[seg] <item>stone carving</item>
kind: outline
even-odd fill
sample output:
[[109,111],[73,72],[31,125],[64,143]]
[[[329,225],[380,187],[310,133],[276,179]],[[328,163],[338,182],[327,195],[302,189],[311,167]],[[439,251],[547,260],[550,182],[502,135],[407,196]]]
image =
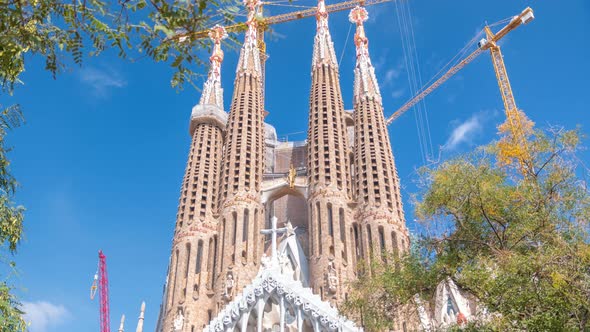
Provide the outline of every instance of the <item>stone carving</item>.
[[337,292],[338,284],[339,283],[336,269],[333,261],[330,261],[328,265],[327,279],[328,289],[328,290],[330,294],[334,294]]
[[278,254],[278,259],[281,272],[281,273],[285,274],[294,272],[293,271],[293,270],[290,265],[291,265],[290,260],[287,254],[281,253]]
[[231,271],[227,273],[225,282],[224,287],[224,298],[228,301],[230,301],[233,297],[234,288],[235,284],[235,280],[233,279],[233,275]]
[[263,254],[261,258],[261,267],[262,269],[266,269],[270,267],[271,265],[271,258],[269,257],[265,254]]
[[184,323],[184,317],[181,309],[179,309],[177,314],[176,317],[173,322],[174,332],[177,332],[182,330]]

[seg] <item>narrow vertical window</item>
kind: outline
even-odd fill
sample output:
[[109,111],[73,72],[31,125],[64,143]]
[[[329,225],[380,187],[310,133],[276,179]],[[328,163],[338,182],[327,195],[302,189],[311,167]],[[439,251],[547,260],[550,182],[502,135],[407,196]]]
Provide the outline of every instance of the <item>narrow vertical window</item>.
[[322,232],[321,217],[321,213],[320,204],[318,201],[316,204],[317,221],[318,229],[318,240],[319,254],[322,254]]
[[178,269],[178,263],[179,253],[178,248],[175,252],[174,265],[174,272],[172,276],[173,277],[172,282],[173,282],[172,289],[171,300],[171,304],[174,304],[174,299],[176,288],[176,280]]
[[340,233],[340,237],[342,244],[343,242],[343,248],[342,257],[346,263],[347,261],[347,250],[346,233],[345,222],[344,209],[340,207],[339,212],[339,217]]
[[372,235],[372,234],[370,225],[367,225],[367,241],[369,248],[369,252],[370,256],[368,257],[372,257],[373,255]]
[[327,210],[328,214],[328,232],[330,236],[333,236],[333,217],[332,204],[328,204]]
[[254,251],[253,255],[254,259],[254,263],[255,262],[257,261],[258,247],[258,241],[256,241],[257,234],[259,233],[258,226],[259,228],[258,221],[258,211],[259,210],[255,209],[254,214],[254,231],[253,235]]
[[381,225],[378,229],[379,240],[380,246],[381,256],[383,261],[385,261],[386,249],[385,243],[385,239],[384,230],[382,226]]
[[235,245],[237,241],[237,213],[235,212],[234,211],[232,215],[233,217],[233,223],[232,244]]
[[[220,270],[223,270],[224,264],[224,260],[225,244],[227,240],[228,236],[226,234],[226,219],[224,218],[222,222],[222,233],[221,244],[222,248],[221,249],[221,253]],[[218,245],[214,246],[217,247],[217,246]]]
[[195,273],[195,274],[199,274],[201,271],[203,245],[203,241],[199,239],[198,243],[196,260]]
[[185,280],[188,276],[190,267],[190,261],[191,247],[190,243],[187,243],[186,246],[186,257],[185,274],[184,273]]
[[243,233],[242,231],[242,242],[246,242],[248,240],[248,236],[249,218],[249,211],[247,208],[244,212]]
[[217,251],[218,241],[216,234],[213,238],[213,247],[208,250],[213,251],[212,268],[210,272],[212,277],[211,276],[210,285],[210,289],[214,289],[216,276],[217,259],[218,253]]
[[362,255],[362,249],[360,241],[358,225],[355,223],[353,226],[354,237],[355,249],[357,260],[360,260]]
[[392,244],[392,248],[394,252],[395,255],[398,255],[398,250],[397,237],[395,232],[392,232],[391,234]]

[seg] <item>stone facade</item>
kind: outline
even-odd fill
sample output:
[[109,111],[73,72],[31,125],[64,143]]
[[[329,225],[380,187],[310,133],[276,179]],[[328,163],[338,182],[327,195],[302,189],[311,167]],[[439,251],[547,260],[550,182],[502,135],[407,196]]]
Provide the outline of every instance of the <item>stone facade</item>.
[[[190,132],[193,138],[181,193],[170,261],[157,331],[191,332],[200,330],[227,308],[255,279],[265,255],[270,255],[270,245],[260,233],[262,229],[269,229],[273,217],[292,228],[305,261],[307,287],[322,301],[337,307],[348,297],[348,283],[357,277],[359,262],[387,258],[381,253],[408,250],[409,242],[400,194],[400,186],[385,122],[379,89],[368,51],[368,40],[364,33],[363,24],[367,14],[361,9],[353,10],[350,17],[357,26],[355,37],[357,56],[352,112],[344,110],[339,78],[339,70],[328,26],[328,17],[323,0],[319,0],[317,8],[317,29],[314,41],[312,60],[308,139],[302,142],[280,142],[273,127],[264,123],[263,74],[257,40],[255,17],[259,8],[258,0],[247,0],[248,27],[237,67],[230,113],[224,113],[219,71],[223,55],[219,46],[223,32],[221,28],[213,29],[212,38],[215,44],[211,61],[211,69],[199,104],[195,106],[191,117]],[[400,321],[397,329],[415,325]]]

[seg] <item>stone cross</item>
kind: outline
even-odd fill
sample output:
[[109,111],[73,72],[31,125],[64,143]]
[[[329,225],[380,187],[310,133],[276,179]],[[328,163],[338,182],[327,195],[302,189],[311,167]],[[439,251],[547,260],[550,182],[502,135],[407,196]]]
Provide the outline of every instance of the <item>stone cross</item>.
[[261,234],[267,235],[270,234],[271,236],[271,260],[275,260],[277,257],[277,234],[280,234],[285,233],[288,231],[288,227],[277,228],[277,220],[278,220],[276,216],[271,217],[271,228],[269,229],[265,229],[261,230]]

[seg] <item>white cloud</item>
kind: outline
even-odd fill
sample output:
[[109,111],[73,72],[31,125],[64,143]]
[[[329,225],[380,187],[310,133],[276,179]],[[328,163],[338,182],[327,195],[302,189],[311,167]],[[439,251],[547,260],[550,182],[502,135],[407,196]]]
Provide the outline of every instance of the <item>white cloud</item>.
[[385,73],[383,79],[382,85],[385,86],[393,85],[394,81],[398,79],[401,75],[403,71],[404,67],[404,65],[401,59],[400,59],[395,66],[384,71]]
[[23,310],[25,313],[24,318],[27,323],[30,324],[29,331],[32,332],[45,332],[50,327],[59,325],[68,320],[71,316],[70,312],[62,305],[57,305],[44,301],[37,301],[33,302],[23,302]]
[[445,144],[443,148],[447,150],[452,150],[456,148],[463,143],[470,143],[474,138],[479,133],[482,128],[482,122],[484,113],[476,113],[472,117],[456,126]]
[[406,90],[403,88],[402,88],[392,91],[392,97],[397,99],[398,98],[399,98],[406,94],[405,93]]
[[105,69],[101,69],[94,67],[85,67],[80,70],[79,74],[79,78],[81,82],[91,87],[95,95],[100,96],[104,96],[109,89],[116,88],[121,88],[126,86],[127,82],[121,76],[119,73],[112,69],[107,68]]

